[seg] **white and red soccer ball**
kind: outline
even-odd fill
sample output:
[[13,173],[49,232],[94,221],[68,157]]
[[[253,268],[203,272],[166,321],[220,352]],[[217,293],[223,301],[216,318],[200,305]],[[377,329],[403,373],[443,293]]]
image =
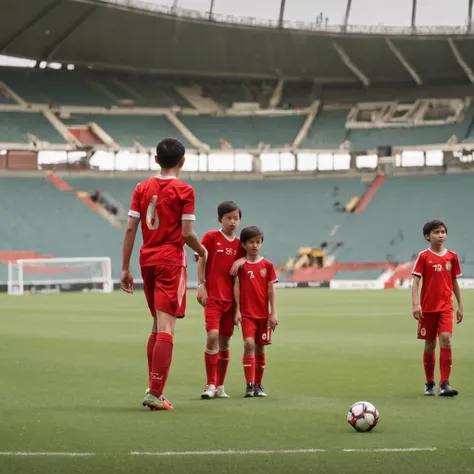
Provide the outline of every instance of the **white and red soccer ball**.
[[375,406],[371,403],[366,401],[360,401],[353,404],[349,409],[347,416],[347,421],[356,431],[363,432],[367,432],[373,430],[378,423],[379,419],[379,413]]

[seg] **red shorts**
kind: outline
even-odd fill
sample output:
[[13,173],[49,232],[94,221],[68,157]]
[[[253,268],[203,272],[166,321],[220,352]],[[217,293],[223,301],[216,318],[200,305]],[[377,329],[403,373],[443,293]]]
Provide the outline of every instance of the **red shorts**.
[[421,321],[419,321],[418,326],[417,335],[418,339],[433,341],[437,339],[438,333],[445,332],[452,334],[454,325],[454,312],[452,309],[441,312],[423,312],[423,317]]
[[254,340],[256,345],[267,345],[271,344],[272,333],[272,329],[268,326],[268,318],[264,319],[260,319],[248,317],[242,317],[242,321],[241,325],[243,338],[244,340],[249,338]]
[[144,284],[144,290],[147,302],[152,316],[156,318],[156,311],[163,312],[179,318],[183,318],[185,314],[186,302],[186,267],[165,265],[157,265],[153,266],[140,267]]
[[205,323],[207,332],[214,330],[219,330],[219,333],[226,337],[230,337],[233,335],[234,325],[233,320],[235,307],[233,302],[224,302],[213,300],[209,300],[204,308]]

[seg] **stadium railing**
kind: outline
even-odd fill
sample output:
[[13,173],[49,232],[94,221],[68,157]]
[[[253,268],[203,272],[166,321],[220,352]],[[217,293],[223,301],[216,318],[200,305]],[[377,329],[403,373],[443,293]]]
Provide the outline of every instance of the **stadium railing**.
[[332,33],[350,33],[394,35],[456,35],[471,34],[473,25],[446,26],[442,25],[426,26],[396,26],[374,25],[335,25],[313,22],[284,20],[282,24],[276,19],[263,19],[250,16],[246,17],[195,10],[156,4],[148,1],[138,0],[95,0],[104,3],[113,4],[145,11],[157,12],[172,16],[190,18],[199,20],[271,28],[278,28],[325,32]]

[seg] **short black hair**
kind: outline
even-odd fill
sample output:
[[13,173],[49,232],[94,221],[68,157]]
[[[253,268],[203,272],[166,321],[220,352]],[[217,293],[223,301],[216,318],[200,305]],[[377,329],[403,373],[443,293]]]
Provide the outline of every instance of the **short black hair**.
[[243,229],[242,230],[240,236],[240,240],[242,244],[244,244],[250,240],[255,237],[260,236],[263,243],[264,238],[264,234],[263,232],[259,227],[255,226],[250,226]]
[[233,201],[222,201],[218,206],[217,211],[218,213],[218,217],[222,219],[225,214],[233,212],[237,210],[239,211],[239,217],[241,220],[242,216],[242,212],[239,206]]
[[428,222],[423,226],[423,234],[426,239],[426,235],[429,235],[434,230],[440,227],[444,227],[446,234],[448,233],[448,229],[446,225],[443,221],[439,220],[432,220]]
[[165,138],[158,143],[156,150],[157,161],[160,167],[166,169],[173,168],[177,166],[179,162],[185,154],[185,148],[183,144],[178,140],[174,138]]

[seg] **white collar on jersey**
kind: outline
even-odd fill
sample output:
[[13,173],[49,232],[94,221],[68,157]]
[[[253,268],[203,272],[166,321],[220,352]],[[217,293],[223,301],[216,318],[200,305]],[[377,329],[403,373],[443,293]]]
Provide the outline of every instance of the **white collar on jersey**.
[[235,237],[231,238],[225,234],[224,233],[222,229],[219,230],[219,231],[229,242],[233,242],[235,239],[236,238],[234,234],[234,236]]
[[161,175],[156,175],[155,178],[167,180],[177,179],[177,177],[175,176],[164,176],[160,174]]
[[445,248],[441,253],[438,253],[433,250],[430,248],[426,249],[428,250],[432,253],[440,257],[444,256],[447,252],[449,250]]
[[251,262],[246,259],[246,262],[249,264],[256,264],[261,262],[264,258],[263,256],[259,256],[261,257],[257,260],[253,262]]

